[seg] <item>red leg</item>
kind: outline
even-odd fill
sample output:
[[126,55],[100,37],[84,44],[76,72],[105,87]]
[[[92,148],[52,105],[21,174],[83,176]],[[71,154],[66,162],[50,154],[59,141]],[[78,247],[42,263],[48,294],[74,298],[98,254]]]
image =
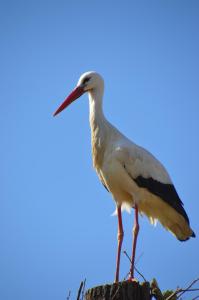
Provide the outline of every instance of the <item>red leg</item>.
[[119,280],[119,275],[120,263],[120,259],[122,243],[124,234],[123,230],[122,219],[121,209],[121,205],[120,205],[118,206],[117,207],[118,224],[118,236],[117,234],[118,241],[117,258],[116,265],[116,269],[115,282],[118,282]]
[[130,278],[128,279],[133,279],[134,277],[134,273],[135,259],[136,247],[138,234],[139,230],[138,213],[138,208],[136,204],[135,206],[135,217],[133,231],[133,246],[131,262],[130,273]]

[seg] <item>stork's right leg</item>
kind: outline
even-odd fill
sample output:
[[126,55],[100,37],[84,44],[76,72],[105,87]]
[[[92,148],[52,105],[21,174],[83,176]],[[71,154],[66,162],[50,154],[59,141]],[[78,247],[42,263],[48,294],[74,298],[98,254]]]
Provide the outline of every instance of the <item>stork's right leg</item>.
[[135,205],[135,216],[133,232],[134,237],[133,242],[132,258],[131,261],[130,275],[129,279],[131,280],[134,279],[134,275],[135,261],[135,257],[136,249],[137,239],[139,231],[138,213],[138,207],[139,206]]
[[119,280],[119,276],[120,262],[121,250],[123,238],[124,235],[122,222],[121,205],[120,205],[118,206],[117,207],[118,224],[118,236],[117,234],[118,241],[117,258],[116,265],[116,269],[115,282],[118,282]]

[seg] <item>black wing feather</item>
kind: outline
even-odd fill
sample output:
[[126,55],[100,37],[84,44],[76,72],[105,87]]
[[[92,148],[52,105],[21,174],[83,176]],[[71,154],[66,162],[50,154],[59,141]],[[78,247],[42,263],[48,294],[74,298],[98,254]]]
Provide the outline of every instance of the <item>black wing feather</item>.
[[145,188],[150,192],[159,197],[173,208],[180,214],[185,218],[189,225],[189,219],[183,207],[183,204],[179,197],[175,188],[173,184],[165,184],[160,182],[156,180],[151,177],[147,178],[141,177],[143,176],[138,176],[137,178],[133,179],[139,187],[144,188]]

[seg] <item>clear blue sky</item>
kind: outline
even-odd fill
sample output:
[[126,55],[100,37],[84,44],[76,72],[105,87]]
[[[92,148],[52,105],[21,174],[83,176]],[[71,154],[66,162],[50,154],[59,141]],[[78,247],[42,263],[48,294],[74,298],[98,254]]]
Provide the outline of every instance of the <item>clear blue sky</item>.
[[[101,73],[105,80],[104,110],[108,119],[132,140],[150,150],[167,168],[184,203],[193,228],[199,237],[198,213],[199,209],[198,199],[199,105],[199,4],[198,0],[94,1],[11,1],[0,1],[1,65],[0,69],[1,109],[0,127],[2,131],[0,153],[1,160],[0,221],[0,298],[4,300],[44,300],[65,299],[70,289],[74,300],[81,280],[87,278],[87,288],[113,281],[115,268],[117,217],[110,217],[115,208],[114,203],[99,181],[92,167],[88,115],[88,101],[85,95],[55,119],[51,116],[53,112],[75,85],[82,72],[95,70]],[[162,289],[184,286],[199,275],[198,258],[198,237],[182,244],[159,225],[154,228],[146,218],[140,218],[141,225],[137,253],[137,267],[149,281],[156,277]],[[123,249],[131,253],[133,215],[124,214],[125,239]],[[129,271],[129,262],[123,254],[121,264],[121,279]]]

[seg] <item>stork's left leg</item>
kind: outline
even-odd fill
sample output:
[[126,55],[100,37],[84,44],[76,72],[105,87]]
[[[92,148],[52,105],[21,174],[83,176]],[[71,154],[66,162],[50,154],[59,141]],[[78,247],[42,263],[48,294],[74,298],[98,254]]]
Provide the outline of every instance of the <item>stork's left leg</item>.
[[117,237],[118,239],[118,243],[117,256],[116,267],[115,282],[117,283],[119,280],[119,276],[120,262],[121,250],[123,238],[124,235],[122,222],[121,205],[118,205],[117,208],[118,224],[118,233]]
[[135,205],[135,217],[133,231],[133,243],[132,256],[131,260],[130,275],[129,279],[133,279],[134,277],[134,273],[135,259],[136,247],[138,234],[139,230],[138,213],[138,208],[136,204]]

